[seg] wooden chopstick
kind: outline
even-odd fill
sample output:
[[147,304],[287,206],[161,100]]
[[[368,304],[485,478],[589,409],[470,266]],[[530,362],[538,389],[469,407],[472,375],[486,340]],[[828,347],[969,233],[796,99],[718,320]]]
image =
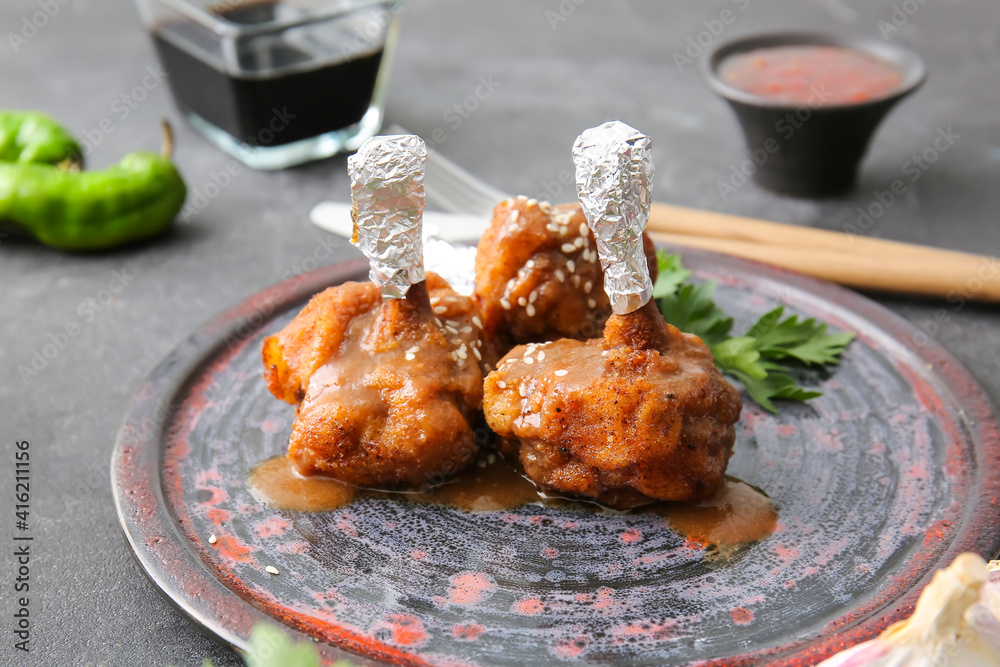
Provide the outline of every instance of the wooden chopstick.
[[865,253],[853,253],[766,243],[687,234],[661,233],[648,226],[653,238],[675,244],[705,249],[772,264],[856,288],[906,293],[945,298],[952,300],[965,299],[1000,302],[1000,260],[990,257],[956,253],[929,248],[922,254],[916,251],[921,246],[915,246],[905,255]]
[[1000,262],[997,258],[875,238],[859,236],[659,203],[653,203],[647,230],[656,235],[657,231],[675,243],[713,250],[773,264],[862,289],[884,290],[938,297],[948,297],[1000,302]]
[[891,256],[910,256],[924,258],[945,257],[981,260],[980,256],[956,251],[936,249],[920,245],[761,220],[745,217],[654,202],[651,207],[648,229],[652,231],[727,239],[845,253],[850,255],[871,254],[881,257]]

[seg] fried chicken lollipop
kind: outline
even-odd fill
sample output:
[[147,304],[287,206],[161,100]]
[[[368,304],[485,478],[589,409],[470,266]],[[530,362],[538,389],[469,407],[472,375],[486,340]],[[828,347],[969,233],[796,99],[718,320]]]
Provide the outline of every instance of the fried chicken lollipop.
[[[583,339],[599,336],[611,312],[611,305],[602,288],[603,276],[594,237],[579,204],[552,205],[523,197],[507,199],[495,207],[491,223],[478,245],[475,264],[476,302],[482,312],[487,334],[498,350],[508,351],[514,344],[547,341],[565,337]],[[643,233],[643,245],[650,274],[655,281],[657,269],[654,243]]]
[[422,252],[423,165],[427,154],[423,142],[413,135],[370,139],[349,161],[355,205],[355,242],[371,261],[371,283],[345,283],[318,294],[281,332],[264,340],[263,357],[269,389],[277,398],[299,404],[287,453],[301,473],[326,475],[359,486],[383,488],[436,484],[471,463],[478,448],[472,424],[480,418],[483,374],[491,353],[482,345],[480,317],[471,299],[457,294],[437,274],[424,274]]
[[665,322],[651,299],[652,287],[643,250],[641,232],[649,215],[649,185],[652,175],[648,137],[617,121],[583,133],[574,148],[580,194],[605,269],[604,286],[614,310],[605,327],[603,338],[584,341],[568,339],[513,348],[486,378],[484,404],[487,422],[501,436],[503,453],[519,460],[527,476],[545,490],[593,499],[614,507],[625,508],[656,500],[690,500],[708,497],[720,488],[735,439],[734,427],[742,407],[738,392],[716,371],[710,351],[698,337],[683,333]]

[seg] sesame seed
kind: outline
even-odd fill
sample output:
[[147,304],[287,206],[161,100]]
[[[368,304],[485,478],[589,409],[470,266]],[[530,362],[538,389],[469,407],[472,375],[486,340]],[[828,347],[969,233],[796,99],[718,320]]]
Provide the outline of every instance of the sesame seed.
[[550,202],[546,201],[543,201],[539,203],[539,207],[544,211],[547,213],[551,210],[551,206]]
[[545,352],[543,351],[539,351],[538,356],[538,361],[541,362],[544,360],[545,356]]
[[514,199],[512,198],[507,198],[504,203],[508,206],[510,206],[514,204]]
[[537,299],[538,295],[537,294],[537,290],[533,290],[530,294],[528,299],[529,303],[534,303]]
[[554,374],[559,377],[562,377],[568,374],[568,370],[565,369],[555,370]]
[[576,265],[574,260],[570,259],[571,260],[568,260],[566,265],[568,270],[571,272],[569,273],[574,273],[576,268]]
[[506,384],[504,381],[500,380],[501,381],[497,381],[497,386],[501,389],[505,389],[507,385]]
[[477,463],[478,467],[480,468],[484,468],[488,465],[487,464],[485,460],[479,460]]
[[265,571],[270,574],[273,575],[278,575],[279,573],[278,569],[273,566],[269,565],[265,567]]
[[565,275],[561,270],[557,269],[555,273],[556,278],[561,282],[565,282]]
[[472,349],[475,356],[476,356],[477,360],[482,361],[482,356],[478,348],[477,347],[473,347]]
[[415,353],[419,351],[419,346],[415,345],[406,350],[406,352],[410,354]]
[[463,358],[461,358],[457,360],[457,365],[460,367],[458,368],[463,368],[465,364],[465,359]]
[[430,304],[432,305],[436,305],[441,300],[440,297],[435,296],[430,298]]
[[578,237],[574,242],[574,246],[577,248],[581,248],[585,245],[584,244],[587,239],[584,237]]
[[527,204],[529,207],[538,205],[538,201],[536,199],[532,198],[527,201]]
[[464,348],[464,343],[462,339],[457,337],[450,340],[453,345],[460,345]]
[[478,315],[474,315],[472,319],[473,323],[479,328],[481,329],[483,328],[483,324],[479,316]]
[[208,539],[209,544],[216,544],[217,540],[216,534],[212,533]]
[[496,458],[495,454],[492,454],[492,453],[488,455],[487,460],[488,463],[491,464],[495,463],[496,459]]
[[534,359],[531,357],[525,357],[523,362],[527,365],[531,365],[534,363]]
[[562,244],[561,249],[564,253],[568,253],[573,252],[576,248],[573,244],[569,243],[566,243]]
[[587,236],[583,236],[581,237],[580,237],[583,243],[583,247],[589,247],[589,237]]
[[586,293],[590,293],[592,289],[593,286],[592,281],[588,280],[584,285],[584,290]]
[[449,332],[453,334],[458,334],[459,330],[449,324],[445,326],[445,329]]
[[407,361],[411,361],[415,359],[415,355],[412,353],[406,353],[405,358]]
[[558,232],[559,230],[559,225],[551,222],[546,225],[546,229],[549,231],[554,232]]
[[518,305],[522,307],[524,307],[528,305],[527,299],[524,297],[519,297],[518,300]]
[[463,360],[467,359],[468,355],[466,350],[466,346],[464,344],[458,349],[457,354],[459,359]]
[[526,201],[527,199],[527,197],[523,195],[516,196],[518,201]]
[[581,222],[579,228],[579,233],[581,237],[587,237],[589,229],[587,223]]
[[606,356],[608,353],[608,351],[607,350],[603,350],[601,354],[602,356]]
[[523,384],[523,383],[519,385],[519,393],[521,397],[526,397],[527,393],[527,390],[525,384]]
[[526,262],[525,266],[530,269],[534,267],[535,265],[535,261],[534,259],[530,259]]
[[579,287],[581,279],[579,275],[574,275],[572,278],[572,282],[575,287]]
[[460,329],[461,333],[466,334],[470,333],[474,330],[473,329],[472,327],[467,325],[468,326],[465,326]]
[[432,309],[435,314],[442,314],[446,312],[447,312],[447,308],[444,306],[436,306]]
[[587,303],[589,308],[594,308],[597,306],[597,302],[592,298],[589,298]]
[[559,229],[561,235],[565,235],[564,236],[568,234],[568,227],[564,225],[561,225]]
[[529,317],[533,317],[535,315],[536,311],[534,305],[530,304],[526,307],[526,312]]
[[505,298],[501,298],[500,302],[502,307],[506,310],[510,310],[511,309],[511,305],[509,301]]

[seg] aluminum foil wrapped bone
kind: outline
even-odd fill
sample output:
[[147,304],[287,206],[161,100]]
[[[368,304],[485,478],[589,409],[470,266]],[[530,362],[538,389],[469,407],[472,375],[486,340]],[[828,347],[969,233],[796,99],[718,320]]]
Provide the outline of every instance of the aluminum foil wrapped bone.
[[624,314],[637,310],[650,300],[653,288],[643,250],[642,234],[648,220],[651,201],[651,184],[654,172],[651,154],[651,140],[637,130],[619,121],[611,121],[585,131],[576,140],[573,149],[578,195],[589,225],[594,232],[605,277],[605,288],[615,313]]
[[348,161],[354,204],[354,233],[352,241],[370,260],[370,279],[380,288],[383,300],[405,297],[410,286],[426,279],[423,261],[422,221],[425,200],[424,189],[424,175],[427,152],[424,141],[415,135],[391,135],[369,138]]

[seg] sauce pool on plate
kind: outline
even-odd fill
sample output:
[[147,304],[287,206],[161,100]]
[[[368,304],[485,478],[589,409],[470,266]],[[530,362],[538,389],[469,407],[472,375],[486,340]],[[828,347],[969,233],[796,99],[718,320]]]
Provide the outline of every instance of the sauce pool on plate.
[[817,106],[861,103],[885,97],[894,91],[902,82],[903,74],[899,68],[864,51],[850,47],[807,45],[790,45],[755,49],[733,55],[722,62],[718,72],[720,78],[727,84],[745,92],[782,103]]
[[[288,456],[278,456],[260,463],[249,473],[248,488],[257,500],[267,506],[278,510],[308,512],[333,510],[365,497],[393,498],[405,502],[446,505],[473,512],[490,512],[512,510],[529,503],[542,504],[580,511],[619,513],[594,503],[546,495],[501,457],[491,454],[469,467],[450,482],[423,492],[391,492],[360,489],[328,477],[299,475]],[[723,488],[710,499],[690,503],[658,502],[631,510],[631,512],[650,512],[662,516],[668,525],[690,541],[725,552],[767,538],[777,527],[777,509],[770,499],[754,487],[733,478],[727,478]]]

